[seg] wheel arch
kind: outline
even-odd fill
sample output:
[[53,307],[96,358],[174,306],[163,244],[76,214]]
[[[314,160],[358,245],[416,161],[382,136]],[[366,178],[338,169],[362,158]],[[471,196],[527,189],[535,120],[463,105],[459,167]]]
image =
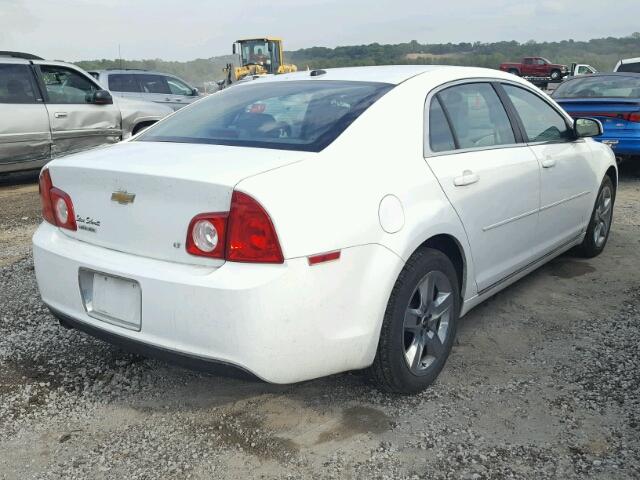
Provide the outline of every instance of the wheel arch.
[[616,168],[613,165],[609,167],[605,173],[605,176],[607,176],[611,179],[614,189],[614,195],[617,190],[618,186],[618,177]]
[[458,279],[458,284],[461,296],[464,298],[467,285],[467,276],[469,270],[467,256],[461,242],[454,236],[450,234],[437,234],[430,237],[420,244],[420,246],[412,253],[425,248],[431,248],[440,251],[448,257],[454,266]]

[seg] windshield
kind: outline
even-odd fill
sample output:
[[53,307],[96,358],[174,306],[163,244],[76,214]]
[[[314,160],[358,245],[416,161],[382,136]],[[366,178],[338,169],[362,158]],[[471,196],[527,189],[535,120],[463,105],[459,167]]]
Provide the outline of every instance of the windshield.
[[[270,73],[274,73],[272,71],[270,46],[270,42],[263,40],[252,40],[250,41],[245,41],[241,43],[241,64],[244,65],[254,64],[264,66]],[[271,49],[275,49],[272,45]]]
[[309,151],[320,151],[334,140],[360,115],[378,99],[394,86],[389,84],[345,81],[285,81],[260,83],[258,79],[247,84],[230,87],[177,112],[166,120],[151,127],[136,140],[184,143],[198,143]]
[[563,83],[556,89],[553,95],[554,98],[640,98],[640,76],[636,77],[619,76],[611,75],[609,76],[593,76],[570,80]]

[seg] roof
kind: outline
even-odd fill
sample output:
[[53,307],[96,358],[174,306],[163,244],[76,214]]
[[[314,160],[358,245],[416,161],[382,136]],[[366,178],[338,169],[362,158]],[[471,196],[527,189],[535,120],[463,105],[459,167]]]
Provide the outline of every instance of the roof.
[[640,57],[637,57],[633,58],[622,59],[618,62],[621,64],[638,63],[640,63]]
[[20,52],[8,51],[0,51],[0,57],[8,57],[29,60],[43,60],[42,58],[32,54]]
[[[309,79],[314,80],[333,80],[390,83],[396,85],[420,74],[447,70],[460,76],[514,79],[513,75],[497,70],[472,67],[460,67],[444,65],[388,65],[386,66],[349,67],[342,68],[320,69],[275,75],[268,75],[260,78],[259,81],[280,81]],[[314,71],[321,74],[310,75]]]

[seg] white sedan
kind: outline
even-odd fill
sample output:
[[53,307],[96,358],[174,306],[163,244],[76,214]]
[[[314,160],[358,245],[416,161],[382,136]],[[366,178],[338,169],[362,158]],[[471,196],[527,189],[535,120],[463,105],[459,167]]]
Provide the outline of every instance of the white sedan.
[[387,392],[417,392],[434,382],[451,350],[459,318],[479,303],[573,246],[586,257],[602,252],[609,234],[617,183],[616,163],[611,149],[588,138],[602,132],[596,119],[572,119],[547,96],[514,75],[486,69],[432,66],[393,66],[320,70],[275,76],[225,90],[186,107],[128,142],[52,161],[41,173],[40,190],[44,221],[33,237],[35,270],[42,299],[62,323],[131,349],[199,366],[221,364],[239,368],[269,382],[288,383],[366,367],[372,379]]

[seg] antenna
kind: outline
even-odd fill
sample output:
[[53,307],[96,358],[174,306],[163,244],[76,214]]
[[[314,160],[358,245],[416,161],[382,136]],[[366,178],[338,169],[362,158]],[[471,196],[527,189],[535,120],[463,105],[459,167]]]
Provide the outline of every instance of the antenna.
[[121,70],[123,68],[121,52],[121,46],[122,45],[118,44],[118,55],[120,67]]

